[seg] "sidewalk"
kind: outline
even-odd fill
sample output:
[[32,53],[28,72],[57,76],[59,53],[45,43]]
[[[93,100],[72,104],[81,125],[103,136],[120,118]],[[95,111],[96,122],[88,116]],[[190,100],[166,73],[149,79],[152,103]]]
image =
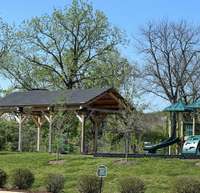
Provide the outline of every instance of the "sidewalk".
[[[23,192],[10,191],[0,191],[0,193],[21,193]],[[24,191],[23,193],[25,193]]]

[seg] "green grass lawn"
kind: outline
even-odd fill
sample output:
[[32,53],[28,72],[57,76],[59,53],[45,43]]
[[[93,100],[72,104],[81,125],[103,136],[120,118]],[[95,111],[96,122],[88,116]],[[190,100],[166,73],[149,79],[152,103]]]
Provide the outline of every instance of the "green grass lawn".
[[73,193],[77,192],[76,187],[77,181],[80,176],[84,174],[95,174],[97,167],[101,164],[105,164],[108,168],[108,176],[105,181],[104,193],[117,193],[117,187],[118,181],[121,177],[126,176],[137,176],[144,180],[146,184],[147,188],[147,193],[170,193],[170,189],[171,185],[174,181],[177,176],[193,176],[200,177],[200,168],[196,164],[200,160],[190,160],[168,159],[148,158],[133,159],[129,159],[129,163],[125,164],[116,158],[93,158],[92,156],[74,155],[66,155],[62,158],[65,160],[63,165],[49,165],[47,161],[52,160],[56,157],[54,155],[50,155],[46,153],[0,153],[0,167],[9,173],[15,168],[22,168],[20,167],[29,168],[35,174],[36,180],[32,188],[34,191],[39,190],[41,191],[45,189],[44,180],[45,176],[49,173],[59,173],[64,175],[66,180],[65,189],[65,193]]

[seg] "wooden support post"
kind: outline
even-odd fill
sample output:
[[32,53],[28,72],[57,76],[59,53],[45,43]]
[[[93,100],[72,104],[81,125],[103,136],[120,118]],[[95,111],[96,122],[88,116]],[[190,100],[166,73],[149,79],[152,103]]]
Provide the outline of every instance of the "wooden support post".
[[19,121],[18,124],[19,122],[19,126],[18,139],[18,151],[21,152],[22,150],[22,127],[21,114],[19,117]]
[[192,131],[192,135],[195,135],[195,115],[193,115],[193,124]]
[[50,116],[49,127],[49,145],[48,152],[51,153],[52,151],[52,116]]
[[81,123],[81,142],[80,146],[81,144],[80,151],[82,154],[86,153],[85,150],[86,152],[85,145],[85,124],[86,118],[85,114],[81,114],[81,115],[78,114],[76,115],[79,120]]
[[85,153],[85,117],[86,116],[82,115],[81,130],[81,153]]
[[37,130],[37,152],[41,151],[40,150],[40,129],[42,128],[38,127]]
[[19,125],[18,136],[18,151],[21,152],[22,150],[22,123],[25,121],[26,117],[21,114],[17,115],[19,116],[15,115],[15,118]]
[[53,120],[53,116],[51,113],[49,116],[45,114],[44,115],[44,116],[49,123],[49,139],[48,152],[51,153],[52,151],[52,126]]
[[94,130],[94,137],[93,152],[94,154],[97,153],[98,147],[98,130],[100,126],[100,125],[104,119],[105,119],[106,115],[105,113],[101,114],[103,113],[100,114],[98,113],[92,117],[92,119]]
[[37,127],[37,150],[39,153],[40,149],[40,132],[42,124],[41,121],[41,117],[38,117],[37,120],[37,124],[38,122]]
[[36,117],[32,116],[32,118],[35,123],[37,127],[37,152],[41,151],[40,150],[40,133],[43,122],[41,116],[34,116]]
[[97,153],[98,143],[98,123],[96,120],[94,123],[94,140],[93,153]]

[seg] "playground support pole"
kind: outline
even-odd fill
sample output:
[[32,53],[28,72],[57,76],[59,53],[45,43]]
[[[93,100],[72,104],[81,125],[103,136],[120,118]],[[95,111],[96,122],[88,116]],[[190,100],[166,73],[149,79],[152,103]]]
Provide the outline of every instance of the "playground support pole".
[[[176,121],[177,119],[176,124],[176,137],[180,136],[179,135],[179,130],[180,126],[179,128],[180,122],[180,118],[179,120],[180,116],[179,117],[180,113],[178,111],[176,115],[177,116]],[[178,144],[176,144],[176,156],[178,153]]]
[[[170,112],[170,116],[168,120],[168,131],[169,133],[168,132],[170,138],[171,136],[171,114]],[[171,146],[169,146],[169,155],[171,155]]]
[[193,115],[193,126],[192,135],[195,135],[195,115]]
[[181,118],[181,132],[180,137],[183,138],[184,134],[183,128],[184,130],[183,125],[183,115]]

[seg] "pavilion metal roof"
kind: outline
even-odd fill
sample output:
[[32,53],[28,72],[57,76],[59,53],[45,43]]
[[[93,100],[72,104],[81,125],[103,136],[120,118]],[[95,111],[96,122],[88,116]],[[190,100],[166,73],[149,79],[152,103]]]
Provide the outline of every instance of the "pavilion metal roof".
[[93,88],[91,89],[84,89],[64,90],[51,91],[47,90],[40,90],[24,91],[14,92],[0,99],[0,108],[7,107],[16,107],[37,106],[41,106],[64,105],[79,105],[84,104],[92,100],[106,92],[114,90],[113,88]]
[[171,105],[165,108],[163,111],[172,112],[179,112],[190,111],[193,109],[189,107],[187,105],[181,101],[178,101],[178,102]]

